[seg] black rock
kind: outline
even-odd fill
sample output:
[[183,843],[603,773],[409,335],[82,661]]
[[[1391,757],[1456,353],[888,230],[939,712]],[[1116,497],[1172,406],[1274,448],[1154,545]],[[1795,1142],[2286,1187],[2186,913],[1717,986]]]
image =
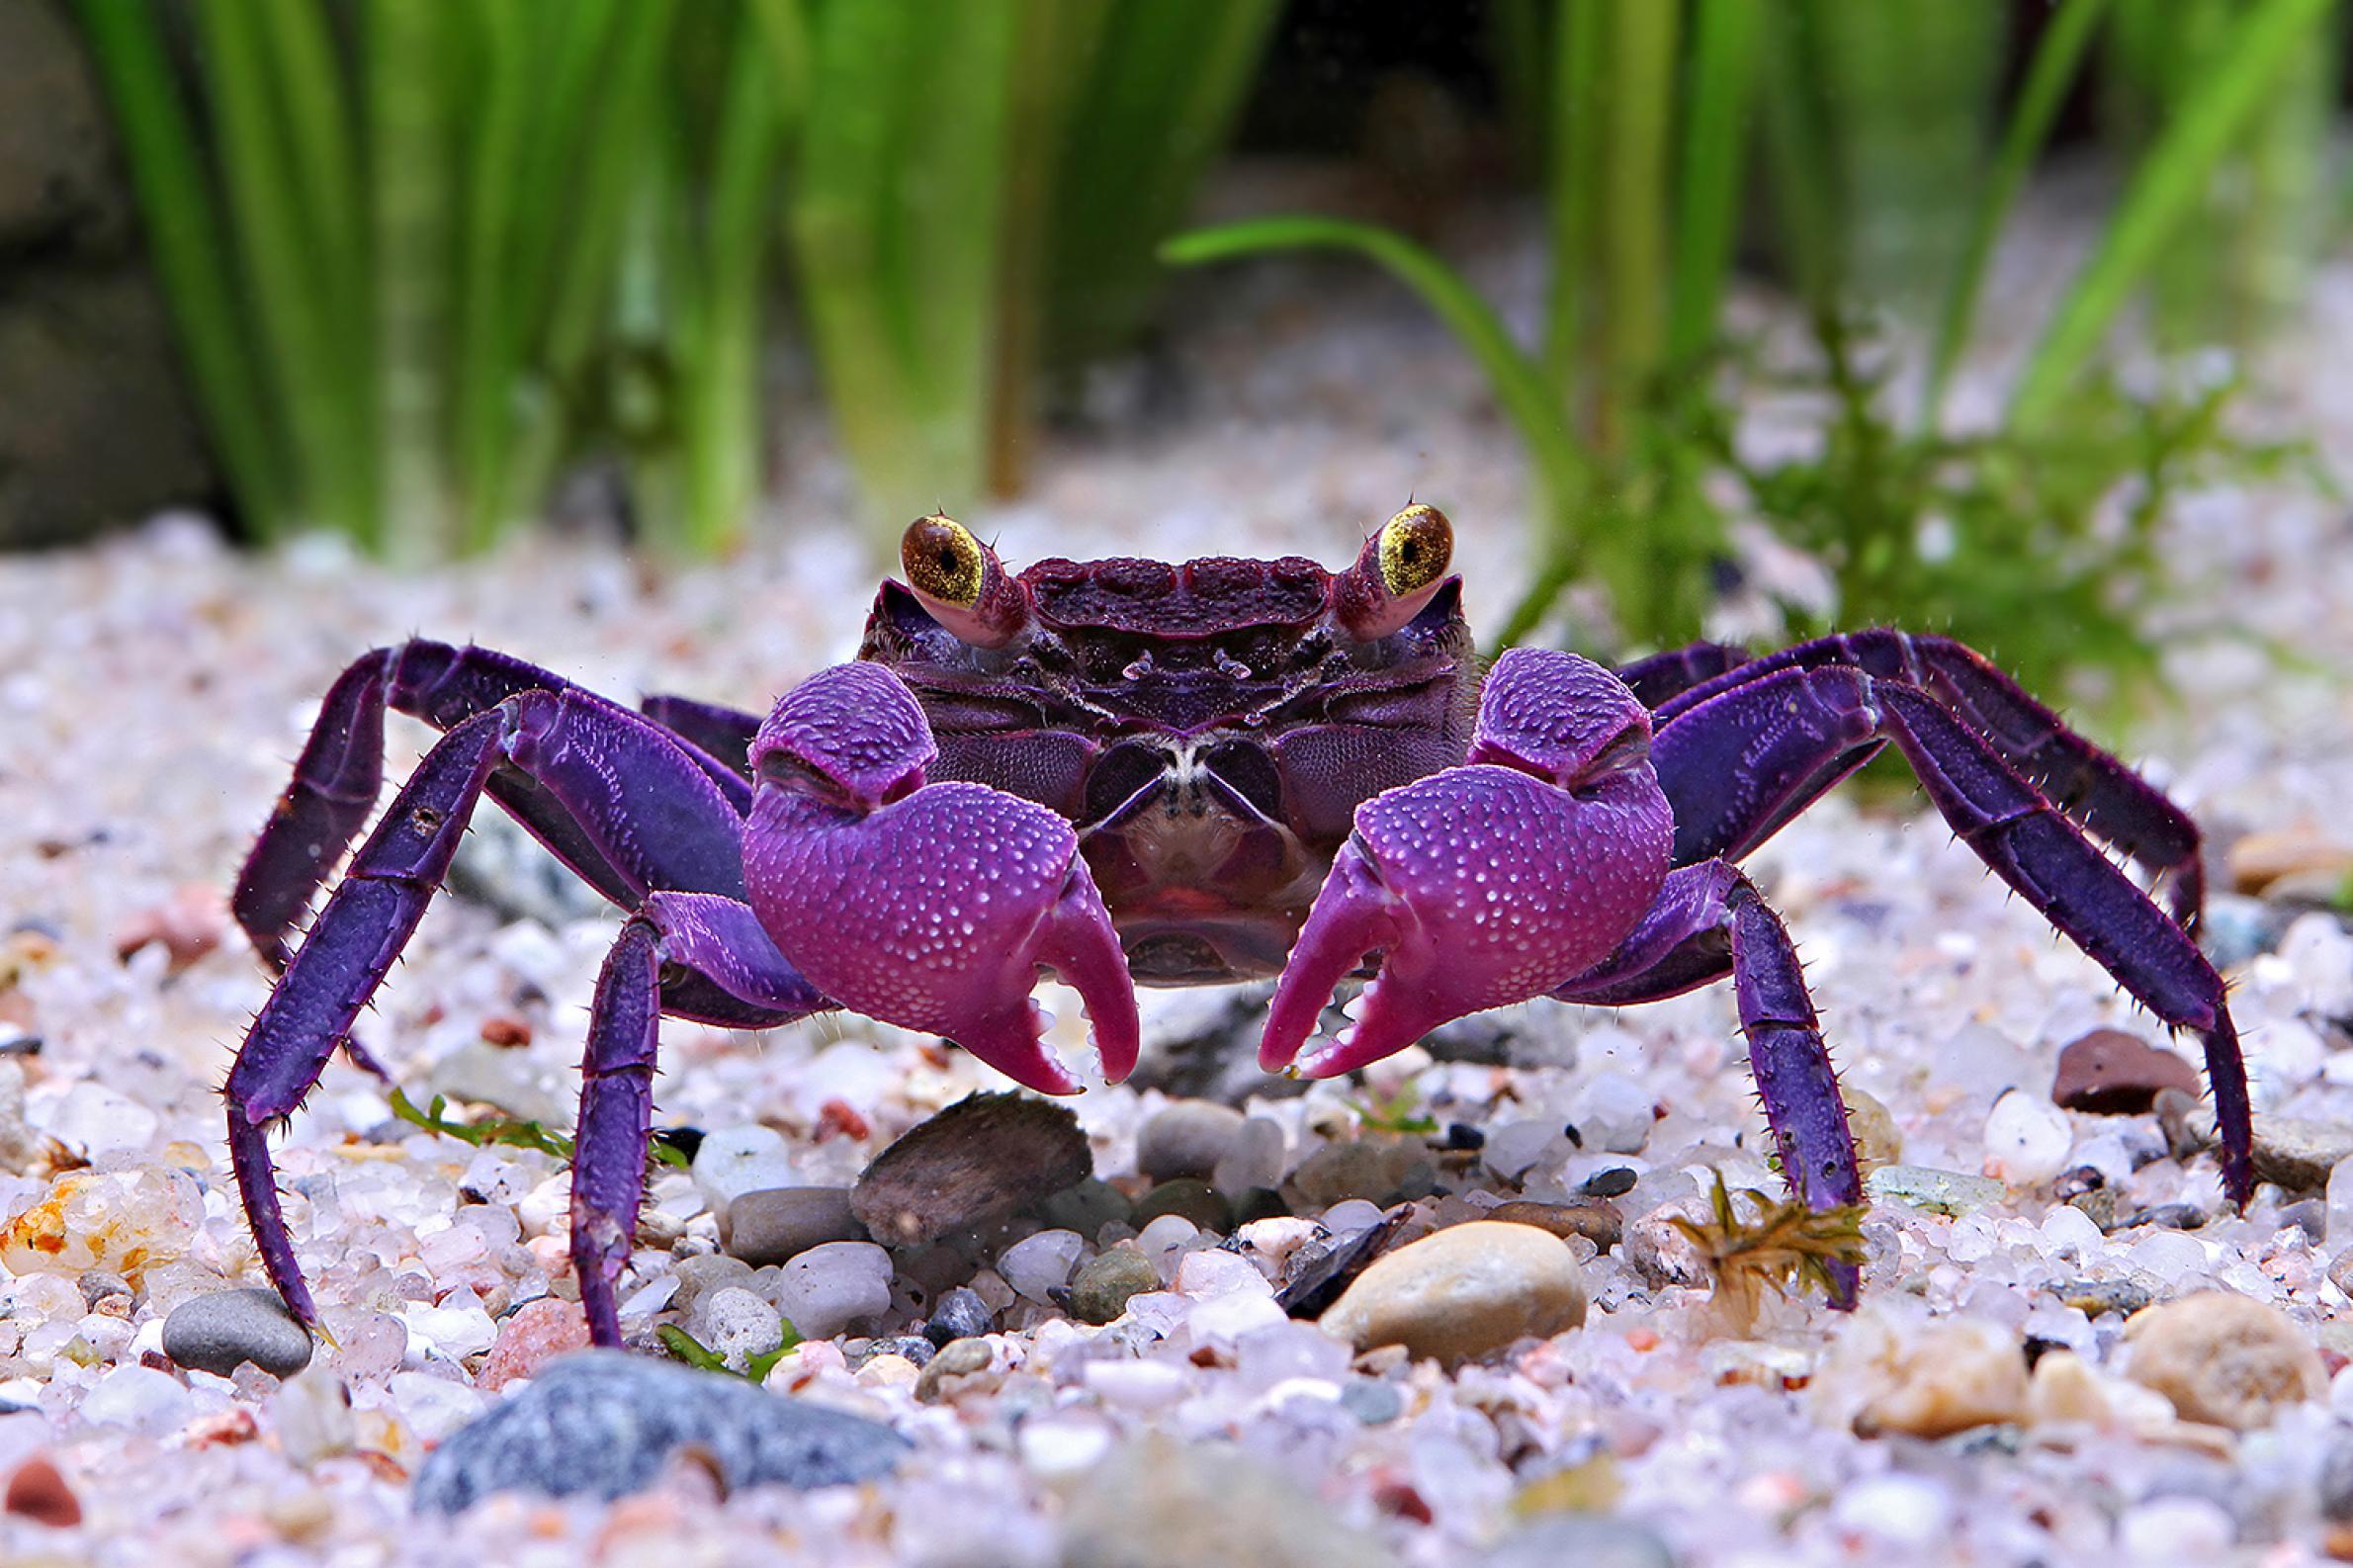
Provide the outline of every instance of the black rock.
[[495,1491],[516,1490],[563,1496],[585,1493],[609,1500],[641,1490],[653,1481],[675,1449],[691,1448],[731,1491],[769,1482],[802,1488],[862,1482],[893,1470],[912,1445],[891,1428],[834,1409],[774,1394],[741,1379],[613,1350],[588,1350],[559,1358],[496,1408],[448,1437],[427,1458],[416,1480],[412,1503],[417,1509],[456,1514]]
[[1288,1280],[1274,1298],[1290,1318],[1315,1320],[1336,1301],[1353,1279],[1387,1247],[1410,1211],[1401,1207],[1365,1230],[1344,1237],[1328,1237],[1301,1248],[1289,1266]]
[[980,1296],[970,1288],[959,1286],[946,1291],[939,1300],[923,1330],[923,1336],[934,1346],[943,1347],[956,1340],[988,1334],[995,1328],[995,1315]]
[[1089,1144],[1071,1109],[1034,1096],[1003,1092],[971,1095],[915,1127],[875,1158],[851,1189],[850,1208],[876,1240],[889,1247],[916,1246],[1007,1214],[1067,1189],[1093,1174]]

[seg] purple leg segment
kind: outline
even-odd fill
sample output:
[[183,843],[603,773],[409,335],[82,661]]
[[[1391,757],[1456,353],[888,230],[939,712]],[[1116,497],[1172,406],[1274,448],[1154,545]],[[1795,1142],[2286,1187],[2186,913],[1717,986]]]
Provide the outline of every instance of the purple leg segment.
[[[331,687],[285,796],[246,862],[231,902],[236,917],[272,969],[284,968],[288,935],[363,825],[381,789],[384,711],[389,707],[424,720],[445,732],[510,699],[534,692],[597,703],[603,700],[551,672],[492,650],[416,640],[395,648],[379,649],[355,661]],[[520,767],[500,767],[488,779],[487,791],[563,862],[614,903],[629,909],[653,886],[705,886],[709,876],[614,863],[564,801]],[[673,748],[708,779],[692,789],[698,804],[716,789],[740,820],[749,805],[748,784],[728,764],[673,737]],[[710,862],[718,850],[706,842],[693,850],[696,860]],[[586,794],[610,793],[590,782]]]
[[759,715],[676,695],[656,694],[642,698],[638,710],[650,719],[685,739],[747,779],[750,773],[749,749],[760,725]]
[[1681,711],[1658,735],[1653,754],[1663,783],[1678,804],[1678,850],[1721,839],[1743,849],[1763,835],[1755,825],[1783,823],[1857,757],[1889,740],[1897,745],[1956,833],[2054,925],[2171,1027],[2195,1030],[2203,1040],[2224,1150],[2223,1173],[2227,1191],[2242,1205],[2252,1193],[2251,1133],[2244,1070],[2222,980],[2188,934],[2109,860],[1983,737],[1934,696],[1918,687],[1835,664],[1783,667],[1753,680],[1740,680]]
[[[1917,687],[1931,694],[1988,741],[2038,792],[2095,837],[2115,847],[2160,880],[2178,921],[2194,930],[2204,898],[2200,831],[2186,813],[2116,757],[2092,744],[1982,655],[1946,637],[1914,637],[1886,628],[1818,639],[1749,661],[1681,691],[1658,706],[1657,722],[1664,735],[1682,718],[1740,685],[1770,677],[1782,670],[1847,667]],[[1679,836],[1679,864],[1717,854],[1737,858],[1876,750],[1875,744],[1828,769],[1775,815],[1761,817],[1716,839]],[[1663,762],[1662,775],[1681,810],[1685,801]],[[1665,653],[1632,668],[1638,671],[1682,655]]]
[[[540,791],[606,865],[626,868],[631,879],[705,883],[679,905],[677,951],[661,955],[676,968],[682,1009],[730,1023],[758,1026],[784,1021],[825,1003],[756,931],[748,911],[723,896],[741,887],[739,817],[701,759],[654,724],[580,690],[532,687],[459,723],[429,751],[359,851],[252,1027],[225,1084],[232,1159],[265,1265],[293,1312],[308,1323],[316,1314],[299,1273],[271,1180],[262,1129],[296,1109],[405,944],[444,876],[479,798],[502,767]],[[592,1059],[615,1062],[597,1113],[606,1127],[618,1113],[608,1101],[632,1082],[620,1034],[592,1023]],[[725,943],[734,944],[715,975],[692,966]],[[609,986],[622,987],[625,970],[611,971]],[[612,1157],[600,1154],[591,1170],[609,1168]]]
[[1748,651],[1734,646],[1704,641],[1662,652],[1617,668],[1615,674],[1646,707],[1656,710],[1672,698],[1752,659]]
[[[1674,995],[1730,971],[1753,1075],[1791,1192],[1814,1210],[1863,1202],[1863,1190],[1846,1110],[1797,957],[1784,925],[1746,877],[1726,862],[1713,861],[1671,871],[1656,903],[1617,954],[1554,993],[1560,1000],[1615,1006]],[[1844,1309],[1854,1306],[1860,1273],[1849,1264],[1834,1269],[1832,1305]]]

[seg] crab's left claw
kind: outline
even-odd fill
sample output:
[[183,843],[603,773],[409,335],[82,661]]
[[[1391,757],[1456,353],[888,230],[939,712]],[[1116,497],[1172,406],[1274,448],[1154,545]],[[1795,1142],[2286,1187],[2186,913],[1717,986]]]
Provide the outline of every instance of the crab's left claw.
[[[1647,758],[1648,718],[1619,682],[1574,655],[1514,651],[1496,665],[1484,694],[1473,762],[1383,793],[1357,808],[1353,834],[1337,856],[1278,982],[1260,1055],[1265,1070],[1332,1077],[1397,1052],[1453,1017],[1545,995],[1610,954],[1655,898],[1667,872],[1673,822]],[[1352,1025],[1328,1047],[1299,1058],[1335,986],[1375,954],[1379,965]]]
[[1115,1083],[1134,1068],[1140,1043],[1137,1007],[1122,950],[1070,825],[1039,805],[980,784],[923,782],[923,770],[936,754],[921,710],[898,678],[871,663],[823,671],[783,698],[754,742],[752,758],[761,778],[744,843],[748,900],[782,954],[831,1002],[874,1018],[946,1036],[1026,1087],[1048,1093],[1074,1092],[1082,1084],[1042,1044],[1048,1017],[1030,1000],[1040,967],[1053,969],[1084,1001],[1104,1074]]

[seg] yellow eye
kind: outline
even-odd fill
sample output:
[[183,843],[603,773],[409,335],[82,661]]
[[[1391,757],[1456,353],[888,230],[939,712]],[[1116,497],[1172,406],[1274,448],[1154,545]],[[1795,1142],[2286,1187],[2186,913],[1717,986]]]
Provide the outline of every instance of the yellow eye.
[[1431,584],[1445,572],[1450,562],[1452,536],[1450,524],[1440,510],[1426,504],[1415,504],[1397,513],[1380,531],[1378,557],[1383,585],[1392,596],[1405,597]]
[[985,580],[985,554],[979,543],[963,526],[945,515],[933,514],[914,521],[903,536],[901,556],[909,582],[922,597],[957,608],[970,610],[979,600]]

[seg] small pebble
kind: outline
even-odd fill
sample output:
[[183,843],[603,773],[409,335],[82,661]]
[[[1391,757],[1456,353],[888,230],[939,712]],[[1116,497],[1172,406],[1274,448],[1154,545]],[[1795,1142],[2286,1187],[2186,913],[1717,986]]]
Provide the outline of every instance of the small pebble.
[[1137,1167],[1140,1173],[1158,1182],[1187,1176],[1207,1179],[1241,1141],[1245,1120],[1243,1112],[1213,1101],[1178,1098],[1153,1113],[1138,1130]]
[[166,1317],[162,1331],[163,1352],[181,1367],[227,1376],[247,1361],[277,1377],[290,1377],[309,1363],[313,1350],[312,1338],[289,1312],[273,1289],[246,1288],[216,1292],[186,1299]]
[[882,1247],[866,1242],[832,1242],[810,1248],[781,1265],[774,1306],[804,1339],[830,1339],[862,1320],[878,1316],[889,1309],[893,1268],[890,1256]]
[[777,1306],[748,1288],[731,1285],[712,1290],[698,1299],[689,1332],[708,1350],[723,1358],[732,1370],[744,1371],[750,1358],[776,1350],[783,1343],[784,1325]]
[[1502,1222],[1532,1225],[1562,1237],[1577,1235],[1592,1241],[1598,1252],[1608,1252],[1617,1247],[1623,1232],[1623,1217],[1615,1205],[1605,1200],[1565,1204],[1523,1200],[1502,1203],[1484,1212],[1483,1218]]
[[526,1387],[441,1441],[427,1456],[416,1478],[412,1501],[417,1509],[456,1515],[493,1492],[521,1490],[559,1497],[583,1494],[611,1500],[648,1487],[674,1451],[691,1448],[730,1491],[771,1482],[797,1488],[863,1482],[895,1469],[910,1444],[890,1428],[835,1409],[768,1392],[734,1377],[699,1372],[658,1358],[592,1350],[555,1361]]
[[1564,1513],[1548,1515],[1506,1534],[1476,1560],[1478,1568],[1677,1568],[1674,1554],[1657,1533],[1637,1522],[1602,1514]]
[[2073,1040],[2060,1051],[2050,1097],[2055,1104],[2068,1109],[2106,1115],[2137,1115],[2150,1111],[2159,1092],[2170,1088],[2195,1095],[2204,1089],[2199,1071],[2183,1058],[2118,1029],[2096,1029]]
[[1322,1210],[1348,1199],[1361,1199],[1377,1203],[1390,1203],[1407,1184],[1417,1168],[1428,1169],[1427,1153],[1416,1143],[1377,1139],[1327,1143],[1305,1158],[1283,1183],[1283,1191],[1297,1211]]
[[1414,1354],[1452,1362],[1484,1355],[1525,1337],[1547,1337],[1580,1326],[1585,1320],[1586,1296],[1575,1255],[1556,1237],[1534,1227],[1490,1221],[1474,1221],[1452,1226],[1383,1256],[1370,1264],[1320,1319],[1320,1328],[1364,1350],[1400,1344]]
[[0,1512],[54,1528],[67,1528],[81,1524],[83,1516],[79,1500],[53,1461],[44,1455],[36,1454],[22,1462],[10,1476],[0,1500]]
[[998,1273],[1019,1294],[1040,1305],[1050,1304],[1054,1292],[1069,1282],[1087,1246],[1081,1235],[1069,1230],[1046,1230],[1035,1233],[1007,1248],[998,1261]]
[[1107,1324],[1122,1316],[1132,1295],[1163,1289],[1158,1268],[1138,1248],[1118,1245],[1103,1252],[1081,1267],[1069,1288],[1069,1308],[1073,1316],[1086,1324]]
[[985,1301],[973,1290],[960,1286],[948,1290],[940,1297],[923,1329],[923,1336],[933,1346],[943,1348],[954,1341],[990,1334],[996,1326],[995,1316]]
[[832,1242],[864,1241],[867,1233],[851,1211],[849,1189],[815,1185],[756,1189],[738,1193],[720,1214],[720,1244],[732,1256],[755,1266],[780,1263],[815,1246]]
[[1402,1415],[1405,1399],[1396,1385],[1384,1378],[1352,1377],[1342,1385],[1341,1403],[1362,1426],[1375,1427],[1384,1425]]
[[713,1213],[724,1213],[738,1194],[793,1186],[795,1175],[790,1145],[777,1130],[756,1123],[711,1130],[704,1135],[693,1158],[690,1174]]
[[506,1317],[476,1380],[476,1386],[493,1393],[510,1383],[535,1376],[541,1366],[560,1355],[586,1349],[590,1343],[588,1325],[579,1303],[550,1296],[526,1304]]
[[1182,1442],[1153,1434],[1111,1452],[1071,1495],[1063,1523],[1062,1568],[1390,1568],[1397,1560],[1382,1542],[1339,1520],[1320,1498],[1291,1479],[1282,1466],[1223,1441]]
[[1165,1216],[1178,1216],[1188,1221],[1199,1230],[1225,1235],[1235,1223],[1232,1208],[1227,1199],[1199,1177],[1181,1177],[1162,1182],[1136,1203],[1131,1221],[1141,1227]]
[[2169,1398],[2183,1419],[2244,1431],[2267,1426],[2284,1407],[2324,1397],[2328,1381],[2317,1351],[2303,1331],[2279,1310],[2228,1291],[2203,1291],[2146,1309],[2125,1324],[2125,1341],[2130,1350],[2127,1375]]
[[968,1389],[981,1389],[995,1385],[994,1350],[988,1341],[977,1337],[954,1340],[940,1349],[923,1367],[915,1387],[916,1398],[923,1403],[935,1403],[951,1399]]
[[2018,1336],[1994,1323],[1962,1317],[1912,1326],[1868,1310],[1849,1320],[1824,1359],[1810,1392],[1827,1418],[1865,1436],[1890,1432],[1939,1438],[1981,1426],[2019,1421],[2025,1414],[2029,1388],[2028,1371]]
[[2074,1131],[2063,1110],[2019,1089],[2004,1092],[1996,1101],[1986,1121],[1983,1134],[1985,1175],[2015,1187],[2034,1187],[2053,1179],[2067,1169]]

